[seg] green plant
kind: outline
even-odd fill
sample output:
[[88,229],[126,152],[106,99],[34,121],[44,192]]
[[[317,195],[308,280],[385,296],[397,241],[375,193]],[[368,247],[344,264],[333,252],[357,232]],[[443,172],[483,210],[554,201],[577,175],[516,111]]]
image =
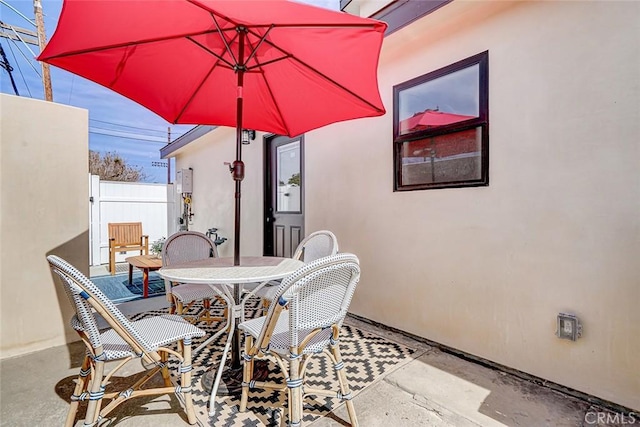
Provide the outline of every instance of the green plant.
[[163,246],[165,242],[166,239],[167,238],[163,237],[151,243],[150,248],[150,252],[155,255],[160,255],[162,252]]

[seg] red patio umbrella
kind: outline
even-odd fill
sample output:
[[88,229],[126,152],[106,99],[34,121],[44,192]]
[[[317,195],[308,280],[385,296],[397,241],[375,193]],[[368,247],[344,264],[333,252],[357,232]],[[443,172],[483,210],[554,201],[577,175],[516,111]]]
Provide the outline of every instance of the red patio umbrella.
[[[232,169],[235,186],[235,215],[234,264],[240,263],[240,208],[241,184],[244,174],[241,138],[243,128],[294,136],[331,123],[357,118],[383,115],[385,110],[380,98],[377,80],[377,65],[386,23],[285,0],[244,1],[188,0],[65,0],[56,31],[38,59],[86,78],[115,91],[150,109],[171,123],[219,125],[236,127],[236,157]],[[237,337],[234,341],[234,369],[239,366]],[[240,291],[236,285],[234,295],[237,304]]]
[[234,261],[239,266],[240,242],[240,206],[241,184],[244,174],[241,147],[242,128],[246,128],[293,136],[339,121],[385,114],[377,83],[377,65],[386,23],[285,0],[245,1],[186,0],[107,1],[65,0],[56,31],[38,59],[94,81],[131,99],[153,111],[171,123],[220,125],[237,127],[236,157],[232,170],[236,185]]

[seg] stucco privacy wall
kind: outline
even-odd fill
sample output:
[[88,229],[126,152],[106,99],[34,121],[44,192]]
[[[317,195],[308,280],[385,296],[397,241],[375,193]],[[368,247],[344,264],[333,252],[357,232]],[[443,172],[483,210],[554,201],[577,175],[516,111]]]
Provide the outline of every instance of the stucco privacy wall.
[[[306,230],[329,228],[338,235],[341,250],[355,252],[361,258],[363,277],[350,309],[356,314],[634,409],[640,409],[640,182],[637,169],[640,164],[640,4],[631,2],[453,2],[385,39],[380,65],[381,92],[388,112],[384,117],[332,125],[306,135]],[[490,145],[490,187],[393,193],[392,144],[392,86],[488,49],[489,55]],[[576,313],[583,323],[584,336],[575,343],[554,337],[558,312]]]
[[32,99],[0,94],[0,186],[1,190],[0,221],[0,358],[6,358],[62,344],[78,338],[67,326],[72,310],[64,292],[55,288],[46,258],[50,252],[61,256],[88,273],[88,111],[80,109]]
[[[233,256],[234,242],[235,182],[232,178],[228,167],[223,162],[232,162],[235,158],[235,129],[220,127],[195,141],[180,150],[176,157],[176,170],[193,168],[192,222],[189,227],[190,230],[205,232],[212,227],[216,227],[220,236],[227,237],[228,241],[218,247],[219,256]],[[241,255],[246,256],[261,256],[263,248],[262,211],[263,162],[262,139],[259,135],[250,145],[243,145],[243,160],[245,164],[245,178],[242,182],[241,237]]]

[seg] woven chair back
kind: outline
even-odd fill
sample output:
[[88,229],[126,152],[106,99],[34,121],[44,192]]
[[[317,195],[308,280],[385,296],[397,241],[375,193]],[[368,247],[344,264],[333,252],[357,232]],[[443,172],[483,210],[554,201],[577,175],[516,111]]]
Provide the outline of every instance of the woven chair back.
[[336,236],[331,231],[325,230],[321,230],[310,234],[299,244],[293,256],[294,259],[302,260],[306,263],[308,263],[327,256],[334,255],[338,252],[338,244]]
[[138,353],[150,351],[151,347],[133,327],[127,318],[104,294],[97,286],[76,268],[60,257],[50,254],[47,259],[56,281],[63,286],[67,295],[75,310],[76,315],[72,321],[74,329],[87,337],[95,355],[102,354],[102,345],[100,333],[93,310],[99,313],[109,325],[113,329]]
[[278,321],[274,317],[277,305],[287,303],[289,310],[285,312],[289,317],[289,333],[290,345],[297,347],[310,330],[321,328],[329,328],[333,325],[341,326],[346,315],[360,276],[359,260],[354,254],[342,253],[319,259],[305,265],[283,280],[274,299],[278,304],[271,304],[263,330],[257,341],[265,343],[269,328],[268,323]]
[[212,257],[218,258],[217,248],[211,239],[202,233],[194,231],[180,231],[170,236],[165,242],[163,247],[162,258],[163,266],[168,266],[191,261],[195,261]]

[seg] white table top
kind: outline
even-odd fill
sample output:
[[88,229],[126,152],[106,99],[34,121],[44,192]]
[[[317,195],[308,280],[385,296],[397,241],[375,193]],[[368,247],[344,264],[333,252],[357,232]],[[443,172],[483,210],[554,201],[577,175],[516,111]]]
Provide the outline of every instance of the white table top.
[[221,258],[212,258],[161,268],[158,272],[161,277],[175,282],[201,284],[236,284],[261,282],[284,278],[305,264],[301,261],[289,258],[267,257],[241,257],[239,266],[233,266],[233,257],[225,257]]

